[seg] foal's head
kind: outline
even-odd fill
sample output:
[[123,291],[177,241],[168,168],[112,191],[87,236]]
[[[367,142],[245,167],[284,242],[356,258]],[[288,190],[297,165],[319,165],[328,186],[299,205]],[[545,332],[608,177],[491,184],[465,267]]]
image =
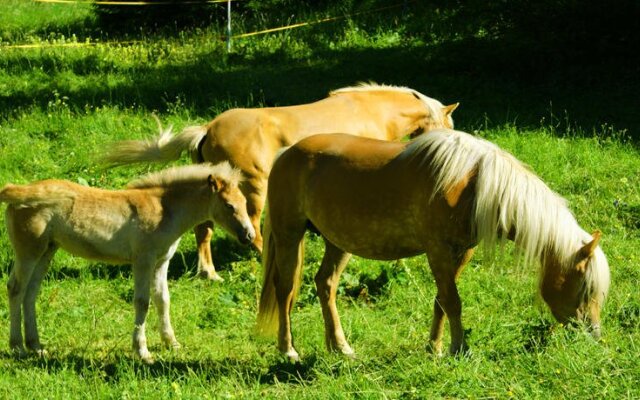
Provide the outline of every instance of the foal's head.
[[544,261],[541,288],[542,297],[549,306],[556,319],[562,323],[581,321],[590,325],[593,336],[597,338],[600,336],[600,312],[609,288],[609,269],[607,259],[598,244],[601,236],[600,232],[594,232],[591,240],[584,244],[569,258],[568,265],[561,265],[556,255],[547,255]]
[[209,213],[212,220],[218,223],[229,232],[234,234],[239,241],[244,244],[251,243],[255,237],[256,233],[252,225],[247,212],[246,203],[246,199],[240,190],[238,184],[238,180],[220,175],[210,174],[207,178],[208,185],[213,195]]

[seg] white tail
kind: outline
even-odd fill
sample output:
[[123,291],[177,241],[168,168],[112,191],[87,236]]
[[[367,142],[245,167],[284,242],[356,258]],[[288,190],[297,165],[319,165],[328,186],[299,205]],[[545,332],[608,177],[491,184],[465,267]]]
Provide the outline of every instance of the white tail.
[[171,126],[163,130],[160,125],[160,133],[157,138],[149,140],[132,140],[117,142],[107,152],[103,159],[105,163],[112,166],[125,165],[144,162],[165,162],[178,160],[184,151],[188,151],[192,159],[197,161],[201,161],[198,155],[198,148],[200,143],[207,133],[205,126],[192,126],[185,128],[179,135],[173,135]]

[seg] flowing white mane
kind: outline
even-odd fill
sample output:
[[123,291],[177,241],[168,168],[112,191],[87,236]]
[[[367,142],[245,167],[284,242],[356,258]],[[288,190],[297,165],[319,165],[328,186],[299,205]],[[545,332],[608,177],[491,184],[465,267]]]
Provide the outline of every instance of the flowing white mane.
[[227,161],[214,165],[206,163],[175,167],[152,173],[129,183],[126,188],[133,189],[137,189],[164,186],[178,185],[195,181],[205,181],[209,175],[223,179],[233,185],[238,185],[242,180],[242,174],[240,170],[232,167]]
[[[463,132],[443,129],[432,131],[413,140],[403,153],[402,157],[420,160],[422,166],[434,171],[436,182],[434,193],[443,192],[469,174],[476,174],[475,225],[478,241],[484,241],[484,246],[491,254],[497,243],[503,240],[510,231],[515,233],[514,243],[522,251],[525,261],[530,264],[541,260],[547,252],[552,252],[559,260],[561,267],[565,270],[572,267],[576,252],[591,240],[592,236],[580,228],[563,198],[554,192],[527,167],[510,154],[491,143]],[[592,265],[586,277],[588,290],[606,294],[609,285],[608,264],[602,251],[598,246],[591,261]]]
[[[369,82],[361,82],[356,85],[342,88],[334,90],[329,93],[329,96],[333,96],[339,94],[353,92],[386,91],[394,91],[411,94],[417,97],[422,101],[429,111],[429,114],[441,125],[446,126],[443,121],[448,117],[443,114],[444,105],[439,101],[429,97],[413,89],[406,87],[380,84]],[[450,116],[448,116],[450,126],[453,126],[453,122]]]

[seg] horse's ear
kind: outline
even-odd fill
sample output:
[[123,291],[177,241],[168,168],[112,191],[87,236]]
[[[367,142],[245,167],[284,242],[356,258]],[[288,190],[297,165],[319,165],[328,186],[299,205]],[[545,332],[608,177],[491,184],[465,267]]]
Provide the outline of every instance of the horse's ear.
[[579,259],[585,259],[593,255],[593,253],[598,245],[602,235],[600,231],[597,230],[592,233],[592,240],[586,244],[579,250],[578,255]]
[[216,192],[220,191],[223,187],[224,185],[223,181],[218,178],[214,177],[212,176],[214,175],[209,175],[207,179],[208,179],[209,186]]
[[460,103],[458,102],[451,104],[443,107],[443,111],[445,115],[449,115],[458,107]]

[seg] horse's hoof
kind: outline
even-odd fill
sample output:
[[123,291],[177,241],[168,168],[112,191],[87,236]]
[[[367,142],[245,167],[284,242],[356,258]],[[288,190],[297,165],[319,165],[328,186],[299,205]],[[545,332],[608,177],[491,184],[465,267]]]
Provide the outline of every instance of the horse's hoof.
[[25,358],[28,354],[24,347],[18,346],[11,348],[11,354],[16,358],[20,359]]
[[462,345],[458,347],[456,347],[450,346],[450,354],[455,357],[463,357],[468,356],[472,353],[471,352],[470,348],[465,344]]
[[296,350],[295,349],[291,349],[284,353],[283,354],[284,356],[289,362],[294,363],[299,363],[300,361],[300,357]]
[[149,355],[142,357],[141,356],[141,360],[144,364],[148,365],[152,365],[156,362],[155,361],[153,356],[149,354]]
[[355,352],[353,351],[349,352],[343,352],[343,356],[347,358],[348,360],[353,361],[357,360],[358,358]]
[[432,354],[436,357],[441,359],[444,355],[444,354],[442,350],[442,344],[440,343],[435,343],[431,342],[427,344],[426,348],[427,352],[431,353]]
[[32,350],[33,354],[34,354],[38,357],[44,358],[49,356],[49,352],[45,349],[41,348],[40,349],[36,349]]
[[208,280],[210,280],[216,282],[222,282],[225,280],[214,270],[204,270],[204,269],[199,271],[198,276],[203,279]]
[[181,344],[179,343],[175,337],[170,337],[166,338],[163,338],[162,341],[164,346],[169,349],[174,350],[181,348]]
[[146,364],[149,365],[153,364],[155,361],[153,357],[149,351],[147,350],[138,350],[137,354],[141,361]]
[[348,345],[349,344],[339,347],[334,347],[335,351],[339,353],[343,356],[350,360],[356,360],[357,358],[355,351]]

